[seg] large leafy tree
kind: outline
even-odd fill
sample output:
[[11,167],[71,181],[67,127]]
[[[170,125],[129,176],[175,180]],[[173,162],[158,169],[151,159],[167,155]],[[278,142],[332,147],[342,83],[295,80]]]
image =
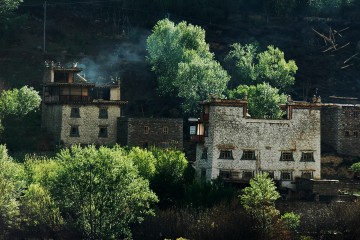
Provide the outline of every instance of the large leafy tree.
[[205,40],[205,31],[200,27],[182,22],[176,25],[167,18],[158,22],[154,27],[151,34],[147,40],[147,49],[148,53],[147,58],[158,78],[158,89],[160,94],[180,97],[184,101],[183,108],[185,112],[192,112],[196,110],[197,101],[206,99],[210,94],[222,95],[230,78],[226,72],[214,58],[214,56],[209,50],[209,46]]
[[15,228],[17,228],[20,222],[19,201],[21,195],[25,186],[25,176],[23,167],[19,164],[13,161],[13,159],[8,155],[6,147],[4,145],[0,145],[0,217],[0,237],[1,239],[5,238],[9,231]]
[[266,51],[259,52],[258,44],[251,44],[241,45],[240,43],[236,43],[230,46],[232,48],[226,58],[228,60],[234,62],[236,71],[239,77],[239,83],[246,84],[253,84],[267,82],[272,86],[277,88],[281,91],[284,91],[294,84],[296,71],[298,69],[294,60],[286,61],[284,54],[280,49],[272,46],[268,46]]
[[257,221],[257,225],[253,226],[259,231],[260,235],[260,239],[267,239],[270,235],[274,224],[276,219],[280,215],[279,211],[275,207],[275,202],[281,195],[276,191],[276,187],[274,181],[268,177],[268,174],[257,174],[254,178],[250,180],[250,187],[246,187],[240,197],[241,202],[246,211]]
[[86,238],[95,239],[121,239],[131,237],[130,224],[142,222],[144,216],[152,213],[151,204],[157,201],[157,197],[149,188],[149,182],[141,177],[140,177],[136,168],[123,154],[121,150],[116,148],[112,149],[104,147],[97,149],[93,146],[82,148],[74,145],[72,148],[62,150],[56,157],[60,165],[59,172],[57,173],[55,183],[51,191],[55,199],[59,204],[61,210],[65,216],[70,216],[74,219],[76,224]]
[[0,16],[2,16],[16,9],[23,0],[0,0]]
[[279,105],[286,102],[286,95],[280,94],[277,88],[272,87],[267,83],[263,83],[255,85],[240,85],[235,89],[229,91],[229,98],[236,99],[241,99],[248,98],[248,110],[251,117],[256,118],[266,118],[277,119],[281,118],[284,114]]

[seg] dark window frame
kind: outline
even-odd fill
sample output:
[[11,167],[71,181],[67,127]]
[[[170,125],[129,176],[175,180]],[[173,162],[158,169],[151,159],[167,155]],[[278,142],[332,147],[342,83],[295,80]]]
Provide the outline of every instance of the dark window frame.
[[314,171],[301,171],[301,176],[302,178],[311,179],[313,178]]
[[350,131],[346,130],[345,129],[344,136],[346,137],[350,137]]
[[300,161],[303,162],[315,162],[314,155],[314,153],[312,152],[302,152],[302,155]]
[[256,155],[255,150],[243,150],[243,154],[242,155],[241,160],[256,160]]
[[208,148],[206,147],[204,147],[202,151],[201,159],[207,160],[208,156]]
[[293,172],[291,171],[281,171],[281,180],[284,181],[292,181],[293,179]]
[[219,173],[219,177],[222,179],[231,179],[231,171],[229,170],[220,170]]
[[234,159],[233,156],[232,150],[220,150],[219,159],[228,159],[232,160]]
[[78,118],[82,117],[80,115],[80,108],[78,107],[72,107],[71,109],[70,118]]
[[105,138],[109,137],[108,136],[108,126],[99,126],[99,132],[98,137]]
[[252,171],[243,171],[242,179],[247,180],[249,180],[253,178],[254,176],[254,172]]
[[99,119],[108,119],[108,108],[101,107],[100,109],[99,107]]
[[143,129],[144,130],[144,134],[149,134],[150,130],[150,127],[146,125],[145,125]]
[[71,126],[70,129],[70,137],[80,137],[79,126]]
[[168,134],[169,132],[169,128],[166,126],[165,125],[162,129],[163,134]]
[[283,151],[281,152],[280,161],[294,161],[293,152],[294,151]]

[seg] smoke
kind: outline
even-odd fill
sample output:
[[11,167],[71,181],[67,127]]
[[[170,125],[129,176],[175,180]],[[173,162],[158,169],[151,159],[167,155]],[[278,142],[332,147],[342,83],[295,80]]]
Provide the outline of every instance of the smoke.
[[146,49],[146,39],[149,34],[150,33],[142,31],[141,33],[138,32],[122,42],[113,46],[108,46],[96,56],[92,57],[85,57],[79,60],[78,65],[79,67],[84,69],[82,73],[88,81],[102,84],[112,82],[121,81],[122,76],[129,71],[138,71],[145,68],[146,62],[145,63]]

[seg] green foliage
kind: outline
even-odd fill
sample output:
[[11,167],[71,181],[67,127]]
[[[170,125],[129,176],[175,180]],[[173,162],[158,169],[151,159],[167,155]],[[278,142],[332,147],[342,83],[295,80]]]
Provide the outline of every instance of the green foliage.
[[268,46],[267,50],[259,53],[257,44],[248,44],[243,46],[239,42],[231,45],[232,49],[227,56],[226,59],[234,62],[237,70],[239,73],[242,84],[246,84],[268,82],[272,86],[277,88],[282,92],[294,84],[295,80],[294,74],[295,75],[298,68],[293,60],[286,61],[284,57],[284,53],[279,49],[272,46]]
[[263,83],[255,86],[240,85],[235,89],[229,91],[229,98],[234,99],[242,99],[246,97],[248,98],[248,110],[251,117],[256,118],[265,118],[278,119],[283,117],[284,111],[280,109],[279,104],[286,103],[286,97],[284,94],[280,94],[277,88],[272,87],[267,83]]
[[2,116],[7,115],[15,115],[24,116],[30,112],[38,109],[41,102],[41,98],[38,93],[31,87],[25,86],[19,89],[7,90],[2,92],[0,98],[0,113]]
[[176,25],[167,19],[158,22],[154,27],[151,34],[147,40],[147,52],[148,50],[147,60],[151,65],[153,71],[158,75],[158,90],[160,94],[180,97],[184,102],[183,109],[187,112],[194,112],[197,108],[197,101],[206,99],[209,94],[216,94],[221,95],[226,88],[227,83],[230,79],[226,72],[214,58],[214,56],[209,50],[209,46],[205,41],[205,31],[200,27],[182,22]]
[[25,186],[25,177],[24,170],[20,164],[14,162],[8,155],[6,147],[4,145],[0,145],[0,217],[0,238],[4,238],[9,230],[17,227],[19,223],[20,218],[19,207],[19,200],[23,190]]
[[0,0],[0,16],[7,14],[7,13],[12,11],[16,9],[23,0]]
[[301,222],[300,221],[300,215],[296,214],[293,212],[287,212],[282,215],[280,219],[282,223],[283,222],[286,225],[289,230],[294,231],[299,227]]
[[55,157],[59,162],[60,166],[53,189],[51,191],[55,200],[59,203],[61,211],[67,216],[74,218],[75,223],[82,232],[86,238],[99,239],[127,238],[131,237],[130,224],[142,222],[144,216],[153,213],[150,207],[151,204],[157,201],[156,195],[150,190],[148,181],[140,177],[135,166],[122,155],[122,151],[116,148],[112,149],[104,147],[97,149],[93,146],[82,148],[74,145],[72,148],[63,150]]
[[360,172],[360,162],[358,162],[353,164],[350,166],[350,169],[355,172]]
[[257,174],[254,178],[250,180],[250,187],[246,187],[243,192],[240,196],[240,200],[247,213],[248,213],[257,221],[257,225],[253,226],[260,231],[261,239],[265,239],[271,232],[273,227],[275,218],[279,216],[279,211],[275,207],[275,202],[281,195],[276,191],[276,187],[274,181],[268,177],[268,174],[264,174]]
[[52,198],[49,192],[40,185],[36,183],[34,184],[30,184],[26,190],[23,197],[21,199],[21,210],[23,226],[29,233],[35,234],[39,234],[43,237],[47,235],[47,236],[51,237],[51,233],[57,231],[61,229],[64,222],[58,207]]
[[133,147],[135,148],[131,148],[131,149],[127,155],[127,156],[134,164],[137,168],[139,172],[140,176],[141,176],[146,179],[151,179],[154,175],[156,170],[155,166],[156,162],[156,158],[154,156],[151,151],[149,151],[146,149],[142,149],[138,147]]

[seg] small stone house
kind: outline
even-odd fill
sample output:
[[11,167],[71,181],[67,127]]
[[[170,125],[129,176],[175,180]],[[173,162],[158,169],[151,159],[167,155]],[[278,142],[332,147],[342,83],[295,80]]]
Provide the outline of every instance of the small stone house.
[[246,183],[257,174],[266,172],[284,188],[295,189],[295,181],[297,177],[313,179],[320,179],[320,128],[320,103],[291,102],[283,106],[286,110],[287,114],[286,118],[281,120],[263,119],[252,119],[247,113],[247,100],[228,100],[212,98],[213,99],[201,103],[203,109],[192,138],[197,143],[195,168],[199,176],[208,180],[215,179],[219,177],[230,182]]
[[43,83],[42,110],[42,126],[54,141],[54,144],[61,146],[69,146],[73,144],[81,144],[86,145],[90,144],[101,145],[108,145],[115,144],[117,140],[117,120],[121,115],[121,107],[128,102],[120,100],[120,84],[114,84],[97,85],[86,81],[79,73],[83,70],[75,66],[63,66],[59,64],[55,65],[51,62],[46,62],[45,67]]
[[119,120],[118,136],[119,136],[118,142],[123,146],[138,146],[146,148],[153,146],[160,148],[175,148],[181,150],[183,149],[183,120],[180,118],[176,119],[168,118],[132,118],[120,117]]

